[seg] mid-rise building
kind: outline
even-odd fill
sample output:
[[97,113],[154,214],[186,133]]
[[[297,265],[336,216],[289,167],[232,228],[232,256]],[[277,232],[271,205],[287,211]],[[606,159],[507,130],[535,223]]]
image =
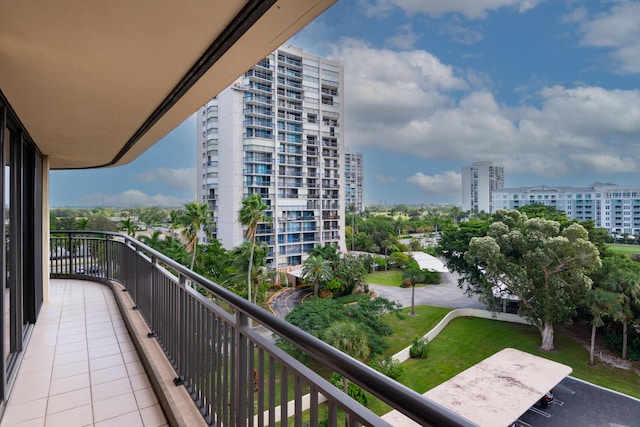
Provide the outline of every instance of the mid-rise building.
[[462,212],[491,212],[491,192],[496,189],[500,189],[504,187],[504,168],[501,166],[494,166],[492,162],[484,161],[480,162],[473,162],[471,166],[462,167]]
[[540,204],[553,207],[565,213],[569,219],[575,219],[579,221],[594,221],[597,227],[607,229],[610,234],[621,234],[636,235],[640,234],[640,186],[626,186],[609,183],[596,183],[585,187],[555,186],[540,186],[496,189],[492,193],[492,209],[516,209],[529,204]]
[[349,211],[353,208],[356,213],[362,213],[364,209],[363,198],[363,157],[362,153],[355,153],[347,152],[345,156],[345,205],[347,210]]
[[301,264],[314,246],[334,243],[344,251],[344,213],[345,207],[343,121],[343,66],[338,62],[308,54],[299,48],[283,46],[262,60],[198,111],[198,199],[212,208],[216,227],[216,237],[226,249],[243,244],[244,229],[237,219],[242,199],[253,193],[259,193],[270,207],[266,213],[272,217],[272,225],[260,225],[257,239],[266,242],[270,248],[267,265],[272,268],[282,268]]

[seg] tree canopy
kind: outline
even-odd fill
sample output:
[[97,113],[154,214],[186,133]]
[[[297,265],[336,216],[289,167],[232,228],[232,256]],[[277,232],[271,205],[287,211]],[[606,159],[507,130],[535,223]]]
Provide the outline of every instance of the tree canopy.
[[528,218],[526,214],[517,211],[498,210],[485,236],[471,238],[468,249],[463,256],[466,264],[476,266],[476,272],[463,272],[468,292],[478,293],[489,307],[497,307],[501,295],[513,295],[520,300],[519,314],[539,329],[542,336],[541,349],[550,351],[554,349],[553,338],[553,324],[568,324],[574,317],[577,305],[592,286],[588,273],[601,267],[598,249],[588,240],[588,232],[580,224],[572,224],[561,230],[560,224],[556,221],[539,218]]

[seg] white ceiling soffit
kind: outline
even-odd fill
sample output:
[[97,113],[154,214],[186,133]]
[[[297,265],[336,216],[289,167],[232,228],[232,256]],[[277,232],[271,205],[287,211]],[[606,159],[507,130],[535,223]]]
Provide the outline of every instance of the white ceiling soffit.
[[51,168],[85,168],[125,164],[132,161],[252,66],[286,41],[337,0],[251,0],[247,1],[177,0],[116,0],[105,2],[70,0],[59,2],[22,0],[0,4],[0,88],[41,152],[50,157]]

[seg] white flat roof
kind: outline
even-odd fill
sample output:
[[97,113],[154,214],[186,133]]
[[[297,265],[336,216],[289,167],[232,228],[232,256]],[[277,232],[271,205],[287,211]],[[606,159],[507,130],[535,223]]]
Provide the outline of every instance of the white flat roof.
[[448,270],[444,264],[441,260],[431,255],[427,254],[423,252],[407,252],[407,254],[413,257],[419,265],[420,269],[428,269],[432,271],[441,272],[448,272]]
[[[572,372],[571,367],[518,350],[507,348],[495,354],[462,372],[446,382],[426,392],[424,396],[460,415],[480,426],[507,426],[530,408],[545,394]],[[397,411],[392,411],[381,418],[395,426],[419,426],[416,423]]]

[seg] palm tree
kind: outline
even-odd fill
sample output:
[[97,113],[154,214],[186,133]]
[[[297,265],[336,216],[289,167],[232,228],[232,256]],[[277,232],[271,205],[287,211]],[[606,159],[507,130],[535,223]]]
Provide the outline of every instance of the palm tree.
[[[264,223],[271,224],[272,217],[265,215],[264,211],[269,207],[258,193],[253,193],[242,200],[242,207],[238,213],[239,217],[239,222],[247,228],[244,234],[245,239],[251,241],[251,251],[249,259],[249,265],[247,273],[248,300],[252,302],[252,280],[251,276],[253,265],[253,258],[254,254],[257,230],[259,224]],[[255,304],[255,297],[253,301]]]
[[424,281],[425,279],[424,273],[420,270],[415,268],[409,268],[403,273],[403,278],[408,281],[412,289],[411,304],[411,316],[415,316],[414,305],[415,297],[414,299],[415,291],[415,284]]
[[619,309],[618,313],[615,315],[616,321],[622,322],[623,328],[623,336],[622,359],[627,359],[628,331],[628,326],[635,318],[634,309],[640,308],[640,265],[631,259],[626,255],[606,256],[602,262],[603,266],[602,269],[607,273],[600,285],[614,293]]
[[161,245],[161,233],[159,230],[155,230],[151,236],[141,236],[140,239],[142,242],[155,249],[159,249]]
[[87,230],[88,228],[88,218],[84,217],[80,218],[79,218],[77,222],[77,229],[80,230]]
[[126,231],[127,235],[128,235],[135,238],[135,234],[137,227],[136,227],[134,222],[132,221],[130,217],[120,221],[120,229],[124,231]]
[[594,365],[594,356],[596,332],[597,328],[604,325],[603,317],[609,316],[614,317],[618,308],[615,294],[607,289],[601,288],[595,288],[587,294],[587,304],[593,317],[591,322],[592,326],[590,348],[590,365]]
[[202,204],[197,201],[184,204],[184,209],[178,216],[178,223],[183,227],[182,232],[183,237],[187,240],[187,251],[192,253],[190,268],[192,271],[194,264],[197,251],[198,233],[202,230],[208,233],[214,224],[212,219],[211,212],[206,204]]
[[314,295],[317,297],[319,293],[319,283],[330,279],[332,272],[330,262],[319,256],[310,256],[303,262],[302,279],[306,281],[310,281],[314,283]]
[[[342,321],[338,321],[331,324],[326,330],[323,335],[323,341],[354,358],[361,361],[366,361],[370,354],[370,348],[368,344],[368,336],[366,332],[356,324],[352,322]],[[343,392],[348,395],[348,385],[349,381],[343,374]],[[348,425],[348,418],[345,416],[345,425]]]
[[349,209],[349,211],[351,215],[351,251],[354,251],[354,247],[355,227],[355,216],[356,208],[355,204],[350,204]]

